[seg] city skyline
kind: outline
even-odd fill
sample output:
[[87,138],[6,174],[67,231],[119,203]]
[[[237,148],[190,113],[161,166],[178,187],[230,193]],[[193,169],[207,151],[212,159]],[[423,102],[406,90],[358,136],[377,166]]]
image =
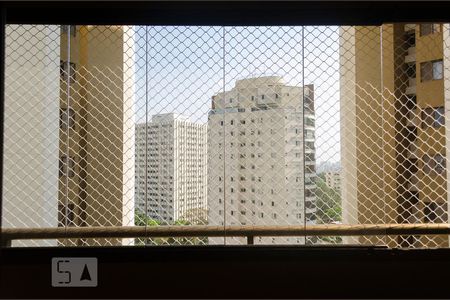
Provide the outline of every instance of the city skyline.
[[[287,84],[297,86],[315,84],[316,123],[317,137],[316,141],[317,161],[339,162],[341,154],[339,116],[340,112],[339,99],[339,26],[317,26],[295,27],[282,26],[266,27],[226,27],[224,31],[219,27],[197,26],[151,26],[149,27],[135,27],[136,34],[141,37],[136,43],[136,112],[135,123],[143,123],[153,115],[161,113],[178,113],[188,116],[192,122],[206,124],[210,108],[211,96],[232,88],[237,80],[254,77],[282,76]],[[224,58],[221,48],[224,43],[227,51]],[[179,40],[181,34],[185,39]]]

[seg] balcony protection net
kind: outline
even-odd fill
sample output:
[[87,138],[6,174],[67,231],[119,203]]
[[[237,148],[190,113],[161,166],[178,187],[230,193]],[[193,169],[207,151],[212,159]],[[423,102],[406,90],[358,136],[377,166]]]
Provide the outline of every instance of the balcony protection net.
[[[245,226],[267,225],[272,227],[359,224],[409,224],[448,223],[447,166],[449,133],[446,129],[447,101],[450,97],[450,41],[448,24],[385,24],[381,26],[323,26],[265,27],[22,25],[7,25],[6,30],[5,112],[2,227],[7,228],[28,228],[138,226],[224,226]],[[255,236],[254,244],[360,244],[396,247],[448,247],[448,236],[379,236]],[[247,244],[245,237],[169,237],[160,238],[67,238],[51,240],[17,240],[12,246],[186,245]]]

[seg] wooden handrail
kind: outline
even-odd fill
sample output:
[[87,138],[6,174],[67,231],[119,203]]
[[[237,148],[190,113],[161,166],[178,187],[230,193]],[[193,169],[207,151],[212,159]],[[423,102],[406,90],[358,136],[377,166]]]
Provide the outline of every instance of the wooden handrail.
[[8,245],[12,240],[47,239],[80,238],[132,238],[145,237],[150,238],[165,237],[247,237],[250,244],[254,237],[270,236],[274,237],[285,236],[365,236],[388,235],[450,235],[450,224],[441,223],[439,224],[369,224],[347,225],[333,224],[282,226],[182,226],[152,226],[148,227],[140,226],[118,226],[96,227],[73,227],[41,228],[2,228],[1,233],[2,245]]

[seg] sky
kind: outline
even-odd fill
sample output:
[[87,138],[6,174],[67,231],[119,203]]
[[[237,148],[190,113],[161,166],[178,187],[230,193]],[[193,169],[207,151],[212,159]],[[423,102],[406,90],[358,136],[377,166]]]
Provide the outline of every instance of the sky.
[[143,123],[150,120],[153,114],[175,112],[188,116],[190,120],[199,123],[206,123],[208,113],[211,108],[211,97],[224,90],[230,90],[238,79],[271,75],[282,76],[288,85],[302,86],[304,84],[314,84],[315,92],[316,134],[316,162],[329,161],[335,162],[340,160],[339,90],[339,28],[335,26],[304,27],[300,26],[292,27],[278,26],[274,27],[168,26],[135,26],[136,123]]

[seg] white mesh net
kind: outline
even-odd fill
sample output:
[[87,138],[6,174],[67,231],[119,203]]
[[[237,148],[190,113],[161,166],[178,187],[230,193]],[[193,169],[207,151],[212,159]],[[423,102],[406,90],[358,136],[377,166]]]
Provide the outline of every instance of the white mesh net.
[[[8,25],[6,29],[5,136],[4,158],[3,227],[10,228],[145,226],[231,226],[265,225],[273,227],[327,225],[448,223],[446,103],[449,96],[449,29],[447,24],[385,24],[381,26],[208,27],[202,26],[102,26]],[[369,244],[396,247],[448,247],[448,237],[431,235],[411,236],[380,235],[353,237],[327,236],[255,236],[255,244]],[[13,246],[167,245],[246,244],[244,237],[167,237],[162,238],[76,238],[14,241]]]

